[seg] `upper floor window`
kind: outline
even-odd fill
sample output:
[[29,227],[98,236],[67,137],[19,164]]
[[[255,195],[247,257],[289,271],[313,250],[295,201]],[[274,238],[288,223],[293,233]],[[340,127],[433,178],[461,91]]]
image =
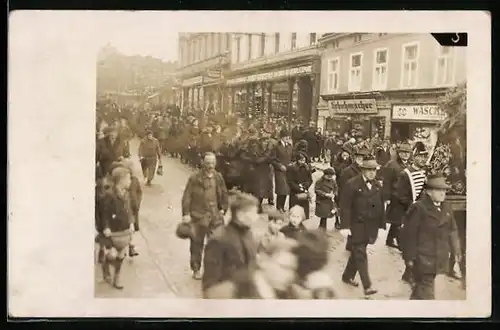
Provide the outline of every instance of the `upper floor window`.
[[226,44],[225,51],[229,51],[231,48],[231,34],[227,33],[226,36]]
[[447,47],[439,46],[439,51],[437,59],[435,74],[435,84],[439,86],[445,85],[449,85],[454,83],[454,49],[451,47]]
[[374,64],[373,87],[373,89],[377,90],[381,90],[387,88],[387,80],[388,58],[388,49],[375,49]]
[[379,33],[379,37],[381,37],[387,35],[387,33]]
[[275,33],[275,53],[279,53],[280,49],[280,35],[279,33]]
[[417,85],[418,60],[419,56],[419,47],[418,43],[409,44],[403,45],[403,49],[401,79],[401,88],[407,88],[416,87]]
[[360,34],[355,34],[354,37],[354,43],[358,43],[362,41],[362,35]]
[[328,92],[331,93],[337,91],[339,86],[339,68],[340,58],[338,57],[336,58],[328,61]]
[[212,52],[211,57],[216,55],[218,54],[217,51],[219,43],[218,42],[218,35],[217,33],[213,33],[211,34],[212,38]]
[[266,37],[265,33],[262,33],[260,37],[260,54],[259,52],[260,57],[264,56],[265,52],[266,38]]
[[252,57],[252,34],[248,34],[247,36],[248,44],[248,53],[247,60],[250,60]]
[[222,33],[218,33],[216,34],[217,38],[217,54],[221,54],[222,53],[223,45],[223,35]]
[[363,57],[362,53],[354,53],[356,54],[351,54],[350,59],[349,81],[348,86],[349,91],[360,91],[361,87],[362,71],[362,57]]
[[297,45],[297,33],[292,33],[291,36],[291,50],[292,50],[296,49]]
[[309,44],[312,45],[316,43],[317,37],[316,33],[310,33],[310,39]]
[[208,47],[209,49],[208,40],[208,36],[204,36],[206,37],[203,37],[203,45],[202,50],[203,48],[203,58],[205,59],[209,57],[208,54]]
[[240,62],[241,60],[241,37],[236,37],[235,41],[236,45],[236,62]]

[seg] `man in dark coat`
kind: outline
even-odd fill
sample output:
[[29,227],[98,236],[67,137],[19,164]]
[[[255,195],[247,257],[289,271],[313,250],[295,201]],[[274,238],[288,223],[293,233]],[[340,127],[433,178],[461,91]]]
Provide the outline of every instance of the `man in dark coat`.
[[108,175],[110,167],[112,163],[120,161],[124,158],[130,157],[130,153],[125,142],[119,138],[119,134],[117,130],[108,126],[104,131],[105,136],[97,141],[96,150],[96,154],[97,166],[100,168],[99,172],[103,175]]
[[377,162],[383,166],[385,166],[391,159],[391,154],[390,150],[389,143],[386,139],[381,145],[377,147],[376,152],[376,154]]
[[274,149],[271,157],[274,170],[275,187],[274,187],[277,198],[276,204],[279,211],[284,212],[286,199],[290,193],[290,189],[287,182],[286,173],[287,166],[291,164],[292,159],[293,147],[291,144],[291,136],[289,132],[283,129],[280,133],[280,140],[278,144]]
[[303,139],[307,141],[308,148],[307,153],[311,160],[315,161],[319,156],[319,143],[317,133],[315,127],[311,127],[303,134],[302,139]]
[[370,156],[366,156],[360,167],[361,173],[348,181],[345,185],[340,199],[341,225],[342,235],[349,237],[351,254],[342,277],[342,282],[356,287],[360,285],[354,279],[357,272],[359,272],[365,295],[371,295],[377,292],[373,287],[368,272],[368,265],[366,248],[368,244],[374,244],[377,238],[379,229],[385,229],[385,217],[382,187],[376,179],[376,174],[379,167],[374,157]]
[[297,125],[292,129],[292,134],[291,132],[292,137],[292,141],[294,146],[303,138],[303,130],[301,124]]
[[226,226],[222,226],[217,229],[207,243],[205,251],[204,264],[204,272],[202,280],[202,289],[204,293],[211,287],[215,285],[231,279],[238,272],[255,268],[257,249],[257,244],[251,230],[252,224],[259,219],[258,210],[258,200],[253,196],[242,193],[238,193],[231,202],[231,220]]
[[213,231],[223,224],[223,216],[227,210],[228,206],[228,192],[223,178],[221,174],[215,171],[216,157],[214,153],[207,153],[204,157],[203,165],[202,169],[194,174],[189,178],[182,197],[182,210],[183,222],[192,224],[196,236],[190,242],[190,265],[195,279],[201,279],[202,276],[200,271],[205,237],[210,236]]
[[[396,187],[397,180],[400,174],[409,164],[409,160],[412,150],[411,146],[407,143],[403,143],[398,147],[397,152],[397,159],[389,161],[382,169],[383,183],[384,199],[387,205],[390,203],[391,197]],[[390,229],[387,236],[386,245],[392,247],[397,247],[397,244],[393,241],[395,241],[397,236],[400,224],[400,219],[396,219],[395,225],[391,225]]]
[[450,205],[444,203],[446,191],[450,187],[446,184],[444,176],[439,175],[429,176],[426,186],[426,193],[415,203],[409,209],[402,232],[404,239],[403,257],[408,267],[413,269],[415,283],[410,300],[434,300],[434,284],[436,275],[447,273],[449,254],[456,256],[456,262],[460,263],[461,254],[457,226]]

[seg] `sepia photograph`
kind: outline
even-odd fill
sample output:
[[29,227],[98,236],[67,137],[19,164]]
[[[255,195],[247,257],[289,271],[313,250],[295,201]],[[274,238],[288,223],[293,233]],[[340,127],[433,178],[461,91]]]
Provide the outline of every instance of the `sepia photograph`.
[[491,313],[490,129],[490,22],[487,12],[223,12],[209,12],[42,11],[17,12],[9,17],[9,146],[8,277],[9,315],[24,317],[175,317],[179,318],[268,317],[484,317]]
[[110,41],[99,52],[97,65],[96,140],[96,246],[95,297],[163,297],[221,299],[375,299],[458,300],[466,298],[466,145],[467,47],[442,46],[430,33],[231,33],[178,33],[175,52],[170,59],[125,54]]

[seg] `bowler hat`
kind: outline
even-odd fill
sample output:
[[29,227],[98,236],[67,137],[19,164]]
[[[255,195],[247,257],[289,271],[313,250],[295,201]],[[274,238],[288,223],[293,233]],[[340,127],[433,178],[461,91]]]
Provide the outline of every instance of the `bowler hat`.
[[379,165],[374,157],[365,157],[365,158],[360,166],[360,168],[367,169],[379,169],[380,167],[380,165]]
[[441,174],[434,174],[428,176],[425,186],[428,189],[434,189],[445,190],[450,188],[450,187],[446,182],[446,181],[445,177]]
[[406,143],[402,143],[397,149],[398,152],[405,152],[410,153],[412,152],[412,148],[411,148],[410,144]]
[[332,168],[328,168],[323,171],[324,175],[335,175],[335,170]]
[[176,229],[176,236],[181,239],[193,239],[195,235],[194,230],[191,224],[182,222],[182,223],[179,224]]

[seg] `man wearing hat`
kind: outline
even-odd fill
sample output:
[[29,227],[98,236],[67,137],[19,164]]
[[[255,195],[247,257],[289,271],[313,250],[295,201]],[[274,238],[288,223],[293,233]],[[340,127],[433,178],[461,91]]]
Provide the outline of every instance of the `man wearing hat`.
[[119,137],[118,131],[112,127],[106,127],[104,130],[104,137],[97,141],[96,150],[96,157],[97,165],[100,169],[99,173],[100,173],[104,176],[108,174],[110,170],[110,167],[113,162],[121,161],[122,159],[130,156],[129,150],[127,149],[127,145]]
[[153,136],[153,132],[150,128],[146,131],[146,135],[141,141],[139,147],[139,155],[142,169],[144,177],[146,181],[146,185],[150,185],[152,180],[154,177],[157,165],[158,162],[161,167],[161,149],[159,141]]
[[[407,143],[403,143],[399,145],[397,152],[397,158],[388,162],[382,169],[384,200],[388,206],[389,203],[399,175],[409,164],[410,156],[412,152],[412,147]],[[398,235],[400,223],[399,222],[400,219],[396,219],[397,221],[391,225],[386,241],[386,245],[388,246],[397,248],[396,240]]]
[[292,161],[292,156],[293,150],[291,134],[285,129],[280,131],[280,140],[278,144],[274,149],[271,156],[271,162],[274,169],[275,192],[277,196],[276,204],[278,211],[284,212],[287,197],[290,193],[290,189],[287,182],[286,171],[288,166]]
[[361,173],[350,179],[345,185],[340,199],[341,231],[342,235],[349,237],[351,253],[342,277],[343,282],[355,287],[360,286],[354,279],[357,273],[359,272],[365,295],[370,295],[375,294],[377,290],[373,288],[368,271],[368,265],[366,248],[368,244],[374,244],[377,238],[379,229],[385,229],[385,214],[382,190],[382,186],[376,179],[377,171],[380,167],[376,160],[373,156],[367,155],[359,166]]
[[[398,176],[390,198],[390,203],[387,208],[387,220],[391,225],[391,229],[394,225],[394,236],[397,242],[397,246],[401,246],[402,242],[399,238],[399,232],[404,220],[405,215],[412,204],[418,200],[423,190],[426,177],[426,169],[425,169],[428,153],[424,145],[420,141],[413,147],[413,158],[410,165],[403,169]],[[411,268],[406,267],[401,280],[411,284],[413,281]]]
[[403,257],[407,266],[413,270],[415,284],[410,299],[415,300],[435,300],[434,291],[435,275],[446,274],[450,252],[454,255],[457,263],[460,263],[460,246],[457,227],[451,207],[444,202],[449,185],[445,181],[445,177],[439,174],[429,176],[425,186],[425,192],[421,198],[411,206],[406,217],[402,233],[404,241]]

